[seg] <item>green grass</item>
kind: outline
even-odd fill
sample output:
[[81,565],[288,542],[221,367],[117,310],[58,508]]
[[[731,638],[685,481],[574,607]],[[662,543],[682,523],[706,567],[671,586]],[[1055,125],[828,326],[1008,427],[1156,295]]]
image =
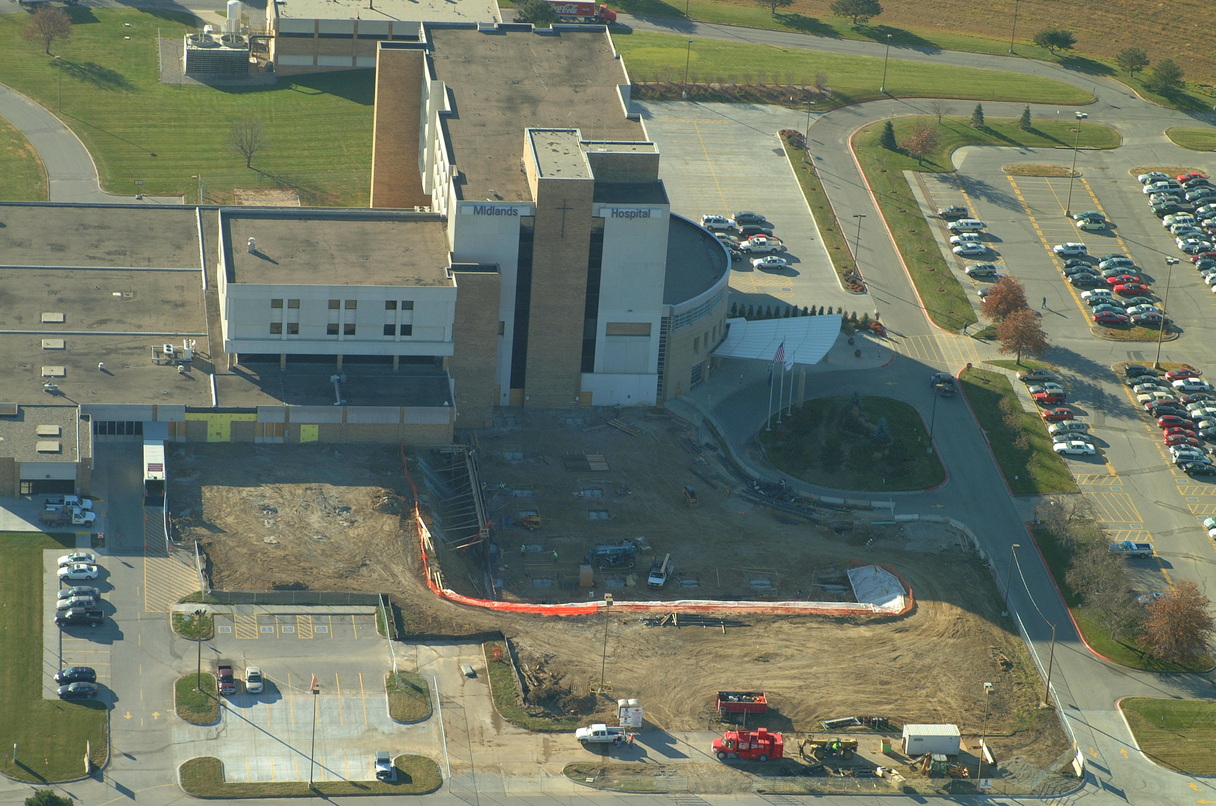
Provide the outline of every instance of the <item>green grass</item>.
[[[581,722],[576,718],[556,718],[547,714],[527,709],[519,704],[519,697],[514,675],[509,662],[506,647],[499,642],[487,642],[482,646],[487,660],[488,678],[495,707],[499,714],[510,723],[525,729],[540,732],[564,732],[573,731]],[[501,658],[497,659],[493,657],[495,646],[501,651]]]
[[216,688],[216,678],[210,673],[205,672],[200,675],[191,674],[178,678],[175,684],[175,705],[177,715],[186,722],[197,725],[214,725],[219,719],[220,706]]
[[813,163],[806,158],[805,139],[800,148],[782,139],[786,155],[802,189],[803,194],[815,220],[819,235],[837,274],[842,280],[856,269],[856,262],[849,247],[847,238],[841,229],[839,221],[823,187]]
[[[136,179],[144,180],[143,192],[154,195],[184,195],[191,202],[197,201],[198,181],[191,178],[202,172],[208,202],[228,202],[232,188],[297,187],[305,204],[366,205],[369,200],[373,87],[372,70],[286,78],[277,86],[215,89],[202,86],[163,85],[158,82],[157,36],[181,36],[192,17],[174,12],[100,9],[76,7],[66,9],[76,22],[70,39],[51,48],[61,61],[45,56],[40,46],[20,37],[29,15],[21,13],[0,15],[0,71],[5,83],[55,111],[62,78],[62,119],[75,131],[92,154],[107,191],[132,195]],[[227,148],[232,123],[252,117],[261,119],[270,145],[254,158],[254,171],[244,168],[244,159]]]
[[185,613],[175,612],[172,616],[172,624],[173,630],[183,637],[192,640],[211,640],[214,636],[214,616],[209,612],[200,617],[196,616],[192,613]]
[[[897,142],[902,142],[918,123],[927,123],[936,127],[940,141],[937,149],[922,162],[903,154],[882,148],[879,143],[883,121],[862,128],[852,137],[853,148],[925,307],[932,321],[946,330],[957,331],[978,321],[968,293],[953,275],[934,237],[935,221],[926,219],[904,176],[903,171],[950,171],[952,151],[964,145],[1006,146],[1020,148],[1032,147],[1071,146],[1077,141],[1073,121],[1033,121],[1031,131],[1018,130],[1015,119],[989,119],[984,130],[968,126],[969,117],[946,117],[940,125],[932,116],[917,116],[893,120]],[[1080,124],[1080,145],[1092,148],[1113,148],[1119,144],[1119,136],[1113,129],[1099,124]]]
[[[878,92],[883,72],[883,58],[853,56],[796,48],[787,48],[696,38],[690,51],[685,36],[636,31],[631,33],[614,32],[614,41],[635,81],[682,81],[688,61],[690,82],[753,83],[811,85],[817,72],[827,73],[836,105],[884,97]],[[1091,102],[1091,93],[1053,80],[1005,72],[898,60],[889,60],[887,90],[899,96],[935,97],[1051,103],[1074,105]]]
[[1165,131],[1168,138],[1176,145],[1190,150],[1207,152],[1216,151],[1216,129],[1210,128],[1180,127],[1171,127]]
[[[849,397],[814,398],[799,406],[779,424],[773,422],[771,430],[761,430],[758,436],[768,458],[777,468],[806,482],[843,490],[890,491],[923,490],[940,484],[946,476],[936,453],[928,451],[930,444],[925,426],[916,410],[905,402],[882,397],[861,397],[862,409],[859,413]],[[880,445],[873,434],[877,424],[885,418],[892,443],[887,446]],[[951,414],[948,407],[962,405],[959,399],[942,399],[938,405],[938,417],[945,419]],[[875,473],[874,467],[883,467],[882,473]]]
[[422,676],[415,673],[403,672],[389,673],[385,675],[385,688],[387,693],[390,718],[396,721],[407,723],[420,722],[429,718],[432,712],[431,699],[427,682]]
[[[0,758],[0,772],[18,780],[43,783],[78,778],[83,774],[83,759],[87,744],[94,766],[101,766],[108,758],[108,712],[104,702],[44,700],[43,688],[48,672],[43,659],[44,609],[44,585],[55,585],[54,577],[46,574],[43,561],[43,550],[75,548],[74,536],[65,540],[39,533],[0,533],[0,659],[0,747],[5,748]],[[18,749],[15,763],[11,749],[15,743]]]
[[1216,774],[1216,702],[1209,700],[1189,700],[1142,698],[1129,698],[1120,701],[1120,707],[1140,749],[1155,763],[1188,775],[1210,776]]
[[983,363],[990,365],[1017,372],[1022,372],[1037,369],[1046,369],[1054,372],[1058,372],[1058,367],[1050,363],[1024,357],[1020,363],[1015,360],[1009,359],[1003,359],[987,360]]
[[[443,782],[438,765],[431,759],[416,755],[400,755],[393,760],[398,772],[397,781],[389,782],[354,780],[315,782],[311,792],[307,781],[285,781],[258,783],[227,783],[224,779],[223,763],[215,757],[194,758],[182,764],[179,769],[180,782],[183,790],[194,797],[222,799],[254,798],[305,797],[320,796],[324,798],[359,795],[420,795],[437,791]],[[367,761],[367,776],[372,777],[373,758],[369,753]]]
[[39,157],[23,134],[5,120],[0,117],[0,201],[47,201],[48,186],[45,169]]
[[[1002,374],[973,368],[962,373],[962,388],[986,436],[1003,475],[1014,495],[1042,495],[1077,492],[1077,487],[1064,461],[1052,448],[1051,439],[1037,413],[1022,411],[1009,380]],[[998,404],[1003,397],[1012,400],[1017,408],[1017,426],[1012,427],[1006,423]],[[1018,447],[1017,443],[1024,435],[1027,447]]]

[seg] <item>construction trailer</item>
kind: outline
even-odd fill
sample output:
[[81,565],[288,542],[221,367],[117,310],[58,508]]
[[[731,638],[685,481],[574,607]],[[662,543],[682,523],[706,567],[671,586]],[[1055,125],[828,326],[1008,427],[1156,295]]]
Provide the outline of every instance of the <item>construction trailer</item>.
[[927,754],[939,754],[947,756],[959,756],[961,745],[961,737],[958,727],[952,724],[908,724],[903,727],[901,745],[904,753],[911,757],[918,757]]

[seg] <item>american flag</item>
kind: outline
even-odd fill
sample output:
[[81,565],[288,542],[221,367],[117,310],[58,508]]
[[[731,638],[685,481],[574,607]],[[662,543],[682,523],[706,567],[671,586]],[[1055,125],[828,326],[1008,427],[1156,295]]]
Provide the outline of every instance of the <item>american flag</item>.
[[785,354],[784,347],[784,339],[777,349],[773,359],[773,363],[778,363],[783,362]]

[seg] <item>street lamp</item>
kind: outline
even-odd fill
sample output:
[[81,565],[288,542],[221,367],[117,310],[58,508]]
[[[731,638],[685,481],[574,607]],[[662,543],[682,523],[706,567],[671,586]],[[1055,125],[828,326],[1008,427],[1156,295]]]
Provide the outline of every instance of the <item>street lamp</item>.
[[1004,592],[1003,612],[1008,612],[1009,588],[1011,580],[1011,574],[1015,557],[1016,548],[1020,548],[1020,544],[1014,543],[1011,547]]
[[58,77],[57,80],[58,87],[57,94],[57,112],[62,112],[62,76],[63,72],[62,59],[61,55],[54,55],[54,64],[56,65]]
[[607,592],[604,597],[604,613],[605,611],[603,650],[601,672],[601,679],[598,693],[603,694],[605,690],[606,678],[606,658],[608,643],[608,632],[610,617],[610,609],[613,603],[613,595]]
[[1020,0],[1015,0],[1015,10],[1013,18],[1013,22],[1010,41],[1009,51],[1010,55],[1014,53],[1014,43],[1018,13],[1020,6]]
[[1071,199],[1076,172],[1075,170],[1079,146],[1079,138],[1081,131],[1081,126],[1079,122],[1075,129],[1076,134],[1074,142],[1074,155],[1070,172],[1070,179],[1068,197],[1066,204],[1066,217],[1071,215]]
[[989,696],[993,688],[993,684],[989,682],[983,682],[985,693],[985,710],[982,728],[979,756],[979,761],[976,780],[977,782],[977,788],[981,786],[985,747],[986,743],[986,730],[989,713]]
[[315,674],[313,674],[310,688],[313,695],[313,715],[311,736],[309,780],[308,787],[310,791],[314,788],[315,746],[315,742],[317,715],[317,708],[319,689],[319,683]]
[[691,52],[691,46],[693,42],[691,38],[687,40],[686,55],[686,67],[684,79],[684,89],[682,93],[682,98],[687,99],[688,82],[690,62]]
[[1173,266],[1179,262],[1177,258],[1167,257],[1165,259],[1168,267],[1167,274],[1167,282],[1162,304],[1162,320],[1159,325],[1159,332],[1154,368],[1160,369],[1160,359],[1163,337],[1166,326],[1166,318],[1168,307],[1168,297]]
[[194,611],[197,642],[196,691],[201,691],[201,657],[202,635],[202,617],[206,614],[206,610],[199,608]]
[[201,206],[204,201],[204,183],[202,175],[201,174],[190,177],[198,180],[198,191],[199,205]]
[[889,52],[892,35],[889,32],[886,36],[886,46],[884,58],[883,76],[880,88],[880,93],[886,94],[885,84],[887,75],[887,69],[889,58]]
[[806,123],[804,129],[804,148],[803,163],[809,163],[809,128],[813,102],[806,101]]
[[933,402],[931,410],[931,415],[929,437],[929,445],[927,446],[926,453],[931,455],[933,452],[933,441],[935,421],[936,406],[940,393],[933,387]]
[[1056,638],[1056,625],[1050,624],[1052,632],[1049,656],[1049,662],[1042,705],[1046,706],[1050,704],[1050,685],[1054,659],[1054,650]]

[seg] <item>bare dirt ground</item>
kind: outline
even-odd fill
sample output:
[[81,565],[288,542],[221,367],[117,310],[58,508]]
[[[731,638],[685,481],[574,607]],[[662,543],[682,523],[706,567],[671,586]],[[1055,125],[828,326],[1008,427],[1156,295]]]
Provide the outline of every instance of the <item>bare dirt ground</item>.
[[[853,526],[850,515],[826,512],[819,523],[808,523],[747,501],[715,452],[692,444],[680,421],[636,412],[622,416],[641,436],[632,436],[606,425],[607,416],[590,413],[527,413],[479,436],[480,466],[491,514],[501,522],[533,509],[544,519],[537,532],[504,525],[492,536],[504,598],[574,601],[613,592],[618,599],[654,598],[643,582],[649,555],[637,559],[641,582],[624,569],[596,573],[594,590],[578,588],[578,567],[587,548],[598,541],[644,536],[657,557],[672,553],[678,574],[663,595],[669,598],[827,598],[849,559],[883,563],[896,570],[915,593],[916,609],[900,618],[741,617],[736,628],[647,626],[639,617],[613,613],[609,628],[607,678],[614,697],[639,697],[653,726],[671,731],[713,727],[713,693],[720,689],[765,690],[772,704],[767,726],[786,731],[815,731],[821,718],[880,714],[896,724],[955,722],[964,734],[979,734],[985,710],[983,681],[993,682],[987,733],[1004,765],[1047,766],[1068,748],[1053,713],[1035,708],[1041,691],[1024,647],[1010,631],[987,571],[960,537],[937,525],[919,524],[904,528]],[[571,696],[548,699],[558,707],[586,701],[588,686],[599,679],[604,630],[603,616],[564,619],[489,613],[436,600],[424,586],[411,532],[399,516],[407,490],[396,446],[300,446],[188,445],[173,452],[170,497],[183,540],[200,540],[213,565],[213,586],[222,589],[370,590],[390,593],[412,632],[456,635],[499,630],[511,639],[528,671]],[[441,555],[448,584],[485,594],[485,565],[475,552],[450,552]],[[567,470],[562,454],[603,456],[607,470]],[[695,485],[700,505],[687,507],[681,489]]]

